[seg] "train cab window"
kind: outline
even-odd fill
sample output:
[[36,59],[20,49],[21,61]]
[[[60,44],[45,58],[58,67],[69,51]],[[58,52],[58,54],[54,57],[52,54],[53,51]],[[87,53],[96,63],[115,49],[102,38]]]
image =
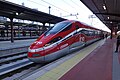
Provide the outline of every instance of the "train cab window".
[[72,24],[68,26],[64,29],[61,31],[63,32],[71,29],[72,25]]
[[45,34],[46,36],[51,34],[55,34],[65,27],[66,27],[72,22],[66,21],[64,22],[57,23],[54,27],[53,27],[48,30]]

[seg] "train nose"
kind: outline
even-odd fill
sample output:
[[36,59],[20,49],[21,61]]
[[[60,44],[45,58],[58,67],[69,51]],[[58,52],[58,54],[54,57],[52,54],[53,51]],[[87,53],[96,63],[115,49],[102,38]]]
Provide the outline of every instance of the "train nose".
[[28,52],[28,57],[33,57],[31,58],[35,57],[39,57],[44,56],[44,48],[31,49],[29,47]]
[[45,53],[44,55],[44,49],[42,48],[38,49],[29,49],[28,52],[28,59],[33,62],[38,63],[44,63],[45,61],[45,55],[44,57]]

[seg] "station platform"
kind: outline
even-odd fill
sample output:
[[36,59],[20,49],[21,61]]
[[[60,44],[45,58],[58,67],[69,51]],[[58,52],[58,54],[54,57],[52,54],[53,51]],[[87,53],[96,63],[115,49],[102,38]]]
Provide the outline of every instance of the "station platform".
[[113,39],[105,39],[94,43],[84,48],[79,51],[74,53],[71,55],[61,59],[55,62],[51,63],[31,74],[28,74],[30,75],[26,77],[25,76],[23,80],[120,80],[120,50],[118,53],[114,53],[116,44],[116,40],[115,38]]
[[24,53],[28,51],[28,47],[37,39],[29,39],[25,40],[15,40],[14,43],[11,43],[11,41],[0,41],[0,58],[3,57],[9,56],[21,53]]
[[28,39],[26,40],[15,40],[14,43],[11,43],[11,41],[0,41],[0,50],[4,50],[16,48],[29,46],[37,39]]
[[[21,40],[32,39],[36,39],[40,36],[20,36],[18,37],[14,37],[14,40]],[[10,41],[11,39],[11,37],[0,37],[0,41]]]

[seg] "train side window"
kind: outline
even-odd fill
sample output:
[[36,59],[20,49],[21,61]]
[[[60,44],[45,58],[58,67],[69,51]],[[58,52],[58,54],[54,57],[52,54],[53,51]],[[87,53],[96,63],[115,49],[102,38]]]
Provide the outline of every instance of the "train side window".
[[82,33],[86,35],[89,36],[89,31],[85,30],[81,30],[81,34]]
[[89,31],[89,36],[94,36],[94,32],[93,31]]
[[81,30],[80,32],[84,34],[85,30]]
[[96,37],[98,34],[98,32],[96,30],[95,33]]
[[93,32],[93,36],[95,36],[96,35],[94,30]]

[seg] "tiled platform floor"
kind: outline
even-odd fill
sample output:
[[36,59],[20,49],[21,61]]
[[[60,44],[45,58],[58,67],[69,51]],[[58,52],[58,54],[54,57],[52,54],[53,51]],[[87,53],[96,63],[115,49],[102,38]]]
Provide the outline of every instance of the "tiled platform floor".
[[[33,74],[32,74],[29,76],[23,79],[24,80],[58,80],[59,79],[70,70],[77,64],[81,61],[93,51],[94,53],[96,51],[96,47],[98,50],[102,44],[103,45],[105,40],[100,40],[102,41],[99,41],[89,46],[88,46],[85,48],[76,53],[75,54],[74,56],[67,60],[66,60],[60,64],[55,66],[56,67],[53,66],[52,65],[52,64],[49,66],[48,67],[52,66],[53,68],[49,69],[48,70],[45,66],[45,69],[43,68],[37,72]],[[71,80],[69,79],[64,79],[67,80]],[[92,55],[91,56],[92,58]],[[53,64],[54,66],[54,63]]]

